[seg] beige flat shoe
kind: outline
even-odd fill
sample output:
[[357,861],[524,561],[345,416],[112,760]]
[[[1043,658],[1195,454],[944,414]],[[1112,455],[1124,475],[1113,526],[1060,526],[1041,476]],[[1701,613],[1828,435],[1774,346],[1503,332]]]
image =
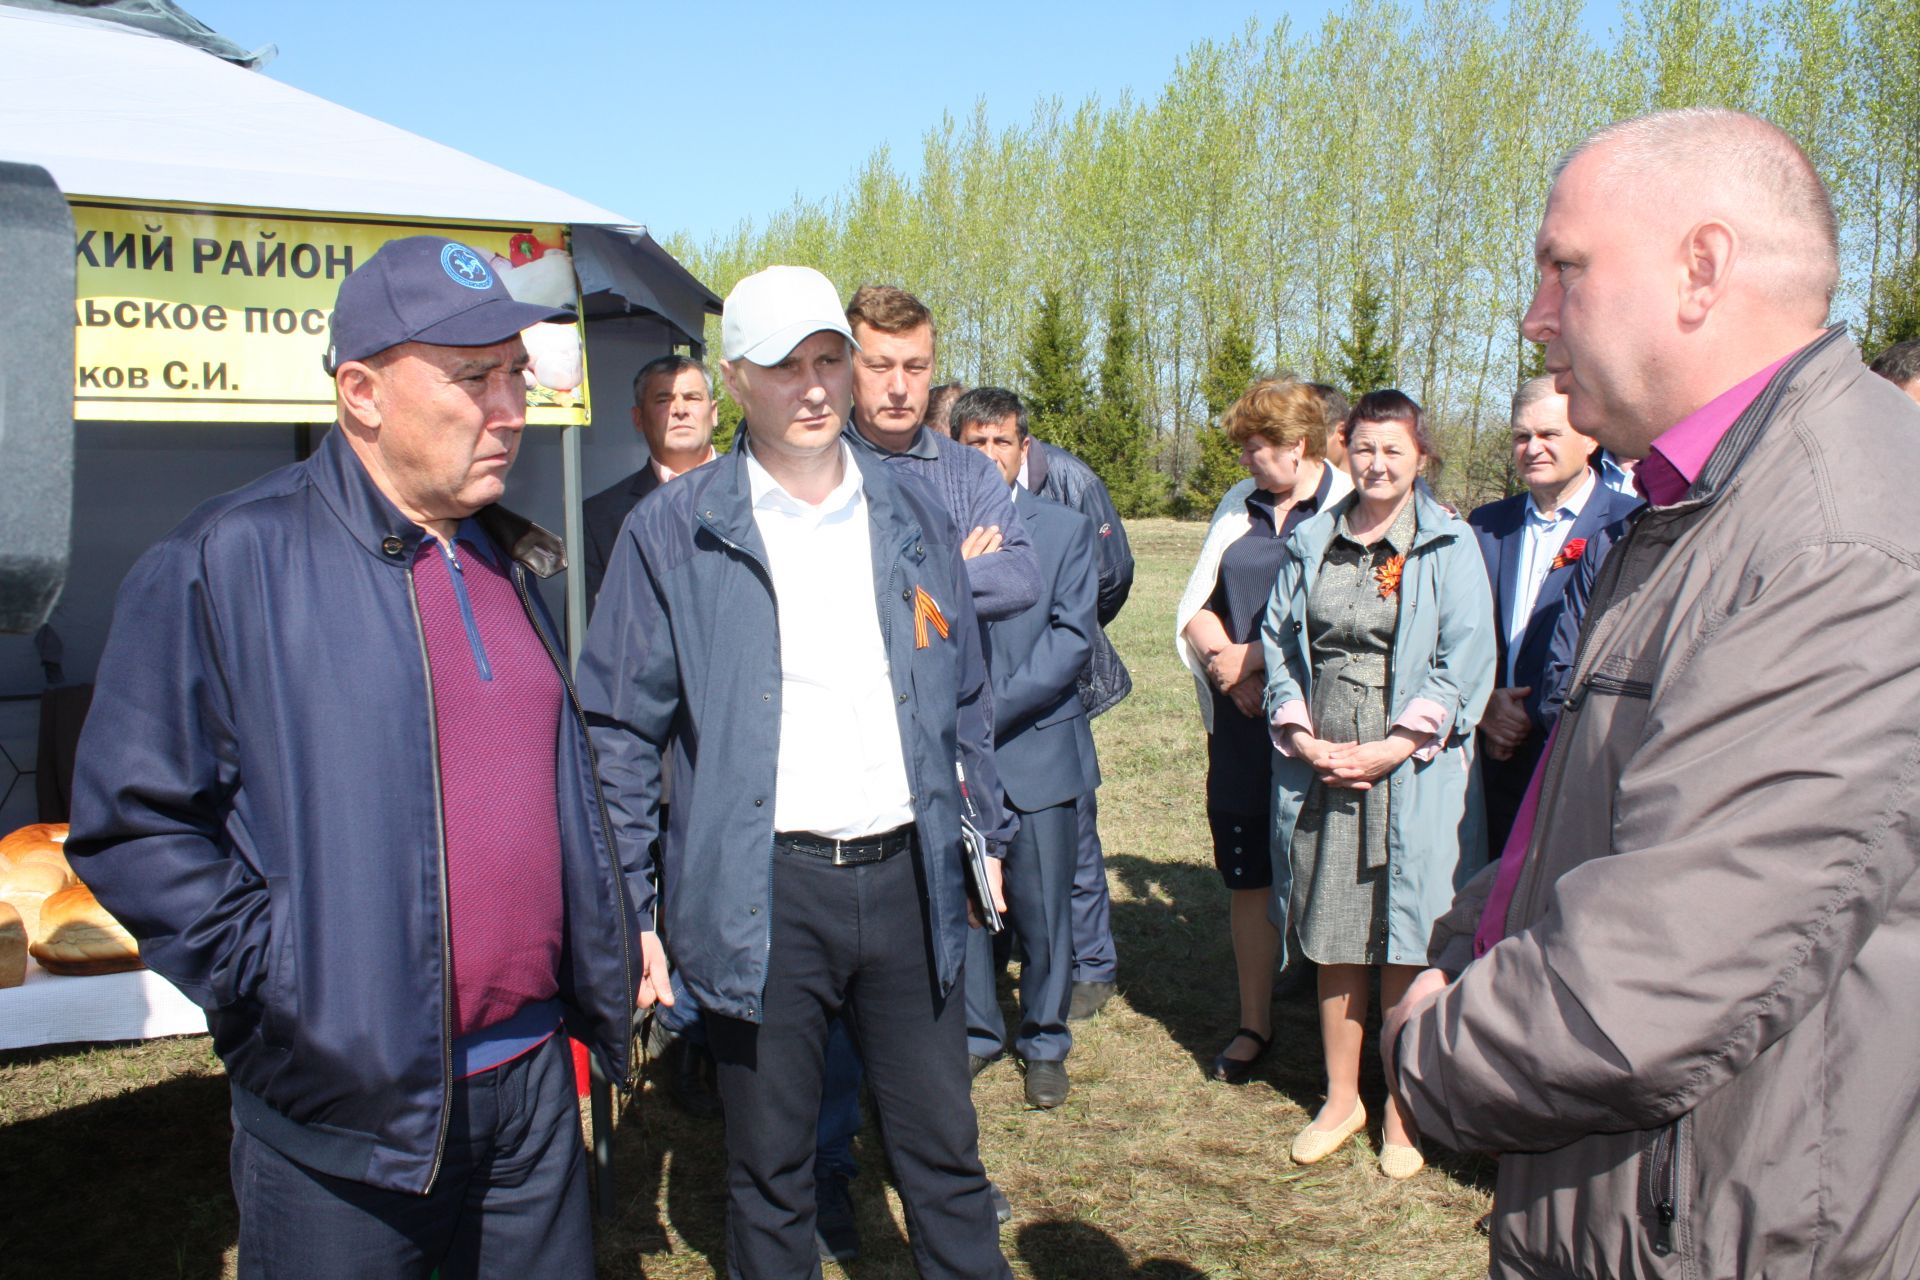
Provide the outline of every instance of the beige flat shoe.
[[1383,1142],[1380,1154],[1380,1166],[1383,1173],[1391,1179],[1404,1180],[1417,1175],[1425,1166],[1424,1158],[1418,1147],[1387,1142]]
[[1309,1165],[1319,1162],[1340,1148],[1350,1137],[1366,1128],[1367,1116],[1363,1104],[1357,1100],[1353,1112],[1339,1127],[1329,1130],[1318,1129],[1310,1126],[1300,1132],[1291,1144],[1291,1159],[1298,1164]]

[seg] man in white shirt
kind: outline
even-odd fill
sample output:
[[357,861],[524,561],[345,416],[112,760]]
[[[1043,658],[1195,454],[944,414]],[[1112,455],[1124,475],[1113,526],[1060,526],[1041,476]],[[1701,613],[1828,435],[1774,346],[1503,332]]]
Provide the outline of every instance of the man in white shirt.
[[1497,855],[1513,824],[1545,736],[1530,696],[1536,690],[1573,567],[1595,534],[1639,505],[1637,496],[1625,496],[1605,485],[1592,463],[1597,442],[1573,429],[1567,418],[1567,398],[1555,390],[1552,378],[1540,377],[1524,383],[1514,397],[1511,420],[1514,468],[1527,491],[1478,508],[1468,517],[1478,536],[1494,593],[1498,644],[1497,685],[1480,726],[1491,850]]
[[852,398],[851,335],[833,285],[812,269],[776,266],[739,282],[725,304],[722,376],[746,414],[745,445],[665,487],[620,529],[578,672],[623,863],[641,911],[652,906],[647,850],[657,831],[663,772],[671,771],[673,801],[663,853],[665,936],[680,977],[703,1011],[727,1125],[729,1275],[751,1280],[817,1275],[813,1154],[829,1023],[842,1016],[864,1055],[921,1276],[981,1280],[1009,1276],[980,1158],[966,1062],[962,972],[971,911],[960,820],[969,807],[997,855],[987,860],[986,889],[1003,910],[998,857],[1013,834],[994,766],[984,663],[959,536],[936,498],[842,438]]

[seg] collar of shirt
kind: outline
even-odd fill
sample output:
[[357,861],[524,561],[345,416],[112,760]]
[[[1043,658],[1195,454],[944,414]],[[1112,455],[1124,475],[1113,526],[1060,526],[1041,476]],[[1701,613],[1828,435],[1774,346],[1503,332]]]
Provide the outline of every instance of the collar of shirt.
[[931,432],[922,424],[916,427],[915,432],[907,448],[900,451],[891,450],[874,442],[861,433],[850,416],[846,433],[873,452],[885,456],[909,456],[925,460],[938,460],[939,450]]
[[1590,499],[1595,488],[1595,477],[1591,468],[1585,470],[1580,488],[1550,511],[1540,511],[1536,501],[1530,500],[1525,507],[1527,520],[1531,523],[1548,526],[1577,519]]
[[1648,456],[1634,470],[1635,487],[1643,497],[1656,506],[1669,506],[1683,499],[1725,433],[1758,396],[1772,378],[1794,353],[1788,354],[1707,403],[1653,440]]
[[1029,481],[1029,474],[1027,456],[1023,455],[1021,464],[1015,478],[1016,488],[1030,490],[1032,486]]
[[474,516],[469,516],[461,520],[456,530],[455,541],[466,544],[490,566],[498,567],[499,562],[496,550]]
[[840,443],[843,476],[835,488],[817,505],[806,503],[790,494],[753,456],[749,447],[746,459],[750,497],[754,510],[766,510],[799,517],[817,523],[851,508],[863,495],[862,475],[845,440]]
[[715,459],[718,455],[710,443],[705,456],[686,470],[676,472],[668,469],[656,460],[650,460],[650,464],[653,468],[657,476],[664,484],[693,469]]
[[[1330,466],[1323,462],[1320,479],[1313,493],[1296,501],[1289,509],[1288,516],[1296,514],[1303,516],[1320,511],[1332,486],[1332,471]],[[1281,520],[1277,511],[1277,494],[1256,487],[1246,498],[1249,515],[1254,514],[1256,510],[1266,516],[1269,524],[1278,529]]]

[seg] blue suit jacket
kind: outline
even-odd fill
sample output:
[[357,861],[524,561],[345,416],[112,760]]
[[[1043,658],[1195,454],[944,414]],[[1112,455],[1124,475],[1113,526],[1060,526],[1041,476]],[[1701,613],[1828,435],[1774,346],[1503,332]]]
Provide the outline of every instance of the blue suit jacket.
[[1089,722],[1076,685],[1097,636],[1098,560],[1093,521],[1072,508],[1017,490],[1014,503],[1032,538],[1040,568],[1041,590],[1038,600],[1025,612],[988,625],[996,759],[1002,785],[1012,806],[1027,813],[1068,802],[1098,786],[1100,780]]
[[[1553,636],[1575,568],[1571,564],[1549,573],[1537,596],[1524,631],[1517,637],[1510,634],[1512,601],[1517,590],[1524,545],[1524,523],[1530,495],[1523,492],[1478,508],[1469,516],[1485,562],[1493,592],[1497,643],[1496,687],[1507,687],[1508,654],[1516,640],[1520,646],[1512,683],[1539,691]],[[1592,555],[1601,549],[1592,545],[1605,529],[1619,521],[1640,504],[1638,499],[1610,490],[1598,479],[1567,540],[1586,539]]]

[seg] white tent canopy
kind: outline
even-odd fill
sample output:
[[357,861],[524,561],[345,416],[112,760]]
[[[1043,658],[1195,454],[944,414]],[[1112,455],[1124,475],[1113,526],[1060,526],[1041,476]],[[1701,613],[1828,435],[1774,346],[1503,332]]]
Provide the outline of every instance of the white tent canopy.
[[0,158],[44,167],[68,196],[89,196],[446,220],[560,224],[606,229],[576,244],[576,264],[591,315],[601,311],[592,296],[603,292],[666,317],[692,344],[701,342],[704,316],[719,301],[658,246],[635,220],[169,39],[98,19],[0,6],[0,43],[8,66],[0,81]]
[[[42,0],[0,0],[0,159],[41,166],[69,198],[100,198],[388,218],[396,221],[567,225],[582,296],[595,425],[526,433],[508,499],[515,509],[581,543],[580,499],[641,466],[645,449],[628,423],[627,383],[642,364],[676,345],[702,343],[705,320],[720,301],[647,235],[634,219],[316,97],[187,42],[198,28],[216,48],[226,43],[166,3],[118,0],[120,16],[176,32],[176,39],[75,10],[49,11]],[[293,460],[305,449],[306,429],[245,424],[88,422],[76,430],[72,568],[52,622],[64,668],[25,638],[0,637],[0,831],[32,818],[32,781],[18,776],[35,757],[33,700],[49,682],[91,680],[119,582],[136,557],[198,503]],[[576,638],[585,623],[585,601],[578,574],[568,574],[564,592],[568,630]]]

